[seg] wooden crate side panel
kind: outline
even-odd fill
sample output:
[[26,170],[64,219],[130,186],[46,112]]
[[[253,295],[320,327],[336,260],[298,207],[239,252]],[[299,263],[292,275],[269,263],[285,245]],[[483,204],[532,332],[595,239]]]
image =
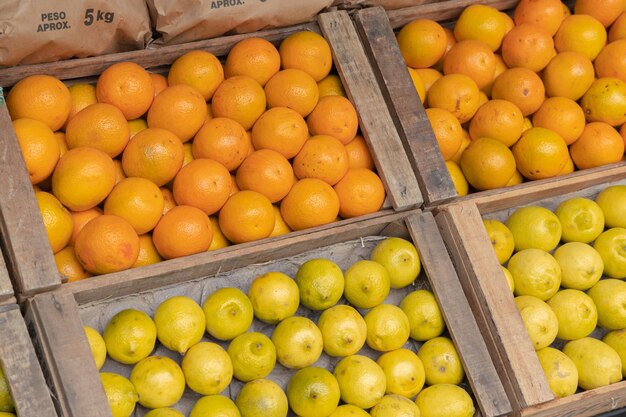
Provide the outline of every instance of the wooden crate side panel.
[[423,199],[416,179],[398,133],[396,129],[375,77],[352,22],[346,12],[341,11],[321,14],[318,19],[321,30],[330,44],[335,64],[348,96],[356,107],[362,133],[371,150],[374,161],[394,209],[401,210],[421,206]]
[[473,392],[484,416],[503,416],[511,413],[512,408],[483,338],[473,315],[436,224],[431,212],[410,216],[406,222],[414,242],[418,250],[425,271],[431,286],[439,304],[447,326],[455,331],[450,332],[459,353]]
[[456,190],[446,167],[433,132],[420,99],[415,89],[406,87],[413,85],[384,9],[377,7],[358,11],[354,16],[358,32],[378,78],[383,93],[394,116],[408,154],[422,191],[426,204],[443,201],[457,196]]
[[[0,244],[0,304],[14,299],[13,294],[14,296],[13,286],[10,279],[1,247],[2,245]],[[0,226],[0,236],[2,236],[2,229]],[[0,242],[2,241],[1,237],[0,238]]]
[[52,400],[25,323],[17,305],[0,312],[0,327],[3,341],[0,345],[0,362],[12,396],[19,417],[53,417],[57,416]]

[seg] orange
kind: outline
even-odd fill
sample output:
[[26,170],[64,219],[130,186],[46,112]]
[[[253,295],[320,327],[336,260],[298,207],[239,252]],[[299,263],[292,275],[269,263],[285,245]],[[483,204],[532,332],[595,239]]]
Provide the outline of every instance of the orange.
[[608,35],[608,42],[613,42],[620,39],[626,39],[626,10],[624,13],[623,11],[610,28]]
[[269,237],[274,227],[275,221],[274,209],[272,204],[267,197],[257,192],[250,190],[244,190],[236,193],[229,197],[229,198],[220,211],[218,219],[221,231],[228,240],[234,243],[244,243]]
[[115,184],[115,167],[112,159],[102,151],[89,147],[81,147],[69,150],[59,161],[52,175],[52,190],[54,195],[68,208],[73,211],[80,211],[87,210],[96,206],[106,198]]
[[500,15],[505,23],[505,34],[512,30],[515,25],[514,19],[505,12],[500,11]]
[[230,195],[231,189],[231,179],[228,170],[220,163],[210,159],[200,158],[193,161],[181,169],[174,180],[173,189],[173,193],[175,200],[178,205],[187,205],[195,207],[201,210],[208,215],[216,213],[224,204]]
[[607,33],[602,23],[590,15],[575,14],[567,17],[563,20],[557,32],[554,37],[554,44],[558,52],[571,51],[579,52],[592,61],[595,59],[606,43],[607,37]]
[[590,59],[581,53],[572,51],[558,53],[550,62],[544,70],[542,76],[546,94],[550,97],[558,96],[577,100],[584,95],[584,94],[594,81],[594,67]]
[[217,217],[213,216],[209,217],[213,233],[213,238],[210,245],[208,249],[210,251],[215,250],[226,247],[231,245],[231,244],[221,231]]
[[149,180],[138,177],[130,177],[122,180],[114,187],[104,203],[104,214],[116,215],[126,220],[134,228],[138,235],[144,234],[150,231],[156,226],[162,215],[164,202],[162,193],[160,192],[159,187]]
[[183,145],[176,135],[167,130],[158,128],[148,128],[136,134],[134,138],[130,141],[123,153],[122,158],[122,164],[124,172],[128,177],[133,176],[145,178],[153,181],[156,185],[161,186],[167,183],[174,178],[181,167],[184,159],[184,154]]
[[167,188],[161,186],[160,190],[163,196],[164,203],[163,212],[162,214],[164,215],[170,210],[177,205],[174,197],[172,192]]
[[274,205],[275,222],[274,227],[270,235],[270,237],[278,236],[286,234],[292,231],[283,218],[280,212],[280,208],[278,206]]
[[274,45],[268,41],[262,38],[252,37],[241,41],[235,44],[226,57],[226,61],[224,67],[224,73],[227,78],[240,75],[244,75],[252,78],[262,86],[264,86],[270,78],[280,70],[281,58],[278,51]]
[[153,103],[148,112],[147,121],[149,128],[161,128],[169,131],[173,133],[183,142],[190,140],[194,136],[204,123],[207,113],[207,109],[205,101],[201,94],[193,88],[183,84],[174,86],[170,86],[165,89],[155,98]]
[[624,141],[624,142],[626,146],[626,124],[624,124],[620,129],[620,131],[619,131]]
[[459,165],[455,161],[450,160],[445,162],[446,167],[451,178],[456,191],[458,196],[464,196],[468,194],[469,190],[469,185],[463,174],[463,173]]
[[434,82],[443,76],[443,74],[437,70],[432,68],[421,68],[419,69],[413,69],[409,72],[418,76],[424,86],[425,96],[423,102],[425,102],[427,94],[431,87]]
[[346,96],[346,94],[339,76],[335,74],[330,74],[321,80],[317,83],[318,87],[319,97],[320,98],[331,95]]
[[444,28],[444,32],[446,36],[446,45],[444,53],[440,59],[431,67],[438,71],[443,72],[443,62],[446,56],[449,51],[457,42],[455,38],[454,34],[452,30],[448,28]]
[[301,150],[294,158],[292,163],[294,172],[298,179],[309,178],[316,178],[328,183],[331,186],[337,183],[345,174],[349,168],[348,157],[345,147],[339,140],[333,137],[325,135],[316,135],[307,140]]
[[577,141],[569,147],[572,160],[578,169],[585,169],[595,167],[620,161],[624,153],[624,141],[622,137],[616,129],[605,123],[599,122],[587,123],[583,132]]
[[281,154],[270,149],[264,149],[253,152],[245,159],[237,171],[236,180],[238,186],[240,190],[251,190],[261,193],[273,203],[280,201],[286,196],[295,181],[293,169],[288,160]]
[[139,253],[136,261],[132,266],[132,268],[154,264],[162,261],[163,259],[158,252],[152,240],[152,236],[149,234],[144,234],[139,236]]
[[470,122],[469,133],[472,139],[477,139],[483,137],[487,137],[498,140],[508,147],[512,146],[519,138],[522,133],[524,118],[520,109],[514,104],[505,100],[494,99],[486,103],[480,107]]
[[40,191],[35,193],[36,198],[46,231],[49,242],[53,253],[57,253],[69,243],[72,233],[73,228],[72,217],[70,213],[55,196],[46,192]]
[[115,171],[115,184],[118,184],[122,179],[126,178],[122,165],[122,163],[119,159],[115,159],[113,160]]
[[501,55],[497,54],[494,54],[495,62],[495,68],[494,75],[492,81],[481,89],[482,93],[483,92],[490,98],[492,93],[492,89],[493,83],[498,76],[508,69],[508,67],[504,61]]
[[86,270],[93,274],[106,274],[125,270],[132,267],[139,255],[139,238],[131,225],[122,218],[112,215],[103,215],[95,218],[85,225],[78,236],[74,247],[77,259]]
[[207,51],[201,50],[194,50],[184,54],[176,59],[172,64],[168,72],[167,81],[169,86],[184,84],[194,88],[201,94],[206,101],[210,100],[217,88],[224,79],[224,70],[220,62],[215,55]]
[[558,29],[564,17],[563,3],[559,0],[521,0],[516,6],[514,14],[514,20],[516,25],[525,24],[531,24],[542,28],[548,32],[550,36],[554,36]]
[[24,118],[14,120],[12,124],[16,136],[29,174],[29,178],[32,184],[38,184],[51,175],[60,157],[60,150],[58,141],[50,128],[44,123],[34,119],[28,119]]
[[302,117],[306,117],[316,107],[319,97],[319,92],[315,80],[306,72],[296,69],[287,69],[279,72],[272,77],[265,85],[264,90],[266,95],[268,108],[281,107],[287,107],[292,109],[299,113]]
[[548,129],[538,127],[534,127],[525,131],[520,139],[512,148],[518,170],[527,179],[534,180],[548,178],[556,176],[563,168],[569,158],[567,145],[560,135]]
[[373,160],[370,153],[369,148],[363,136],[357,135],[356,137],[345,145],[346,150],[348,157],[348,162],[349,168],[366,168],[372,170],[375,168]]
[[438,144],[438,146],[444,160],[449,160],[456,154],[462,142],[463,133],[461,125],[454,115],[447,110],[436,108],[427,108],[426,114]]
[[262,86],[252,78],[247,76],[234,76],[223,81],[216,91],[213,97],[211,110],[214,117],[226,117],[234,120],[241,124],[245,130],[251,129],[256,121],[266,109],[266,100],[265,93]]
[[488,138],[481,138],[472,141],[462,155],[460,164],[463,174],[470,185],[480,191],[504,187],[515,173],[516,166],[514,157],[510,149],[500,142],[494,139]]
[[271,149],[280,153],[288,159],[294,157],[300,150],[309,136],[308,128],[305,120],[300,114],[291,108],[283,107],[275,107],[268,110],[260,116],[252,129],[252,143],[255,149]]
[[230,173],[231,186],[231,190],[229,194],[229,196],[230,196],[239,191],[241,191],[238,186],[235,175],[231,174]]
[[153,73],[149,73],[150,76],[152,80],[154,89],[154,96],[158,95],[163,90],[168,87],[168,84],[167,77],[161,74]]
[[197,208],[185,205],[179,205],[169,210],[161,219],[155,228],[152,234],[152,239],[155,246],[160,255],[165,259],[171,259],[190,255],[207,251],[212,240],[213,232],[209,218],[203,211]]
[[624,0],[603,0],[599,2],[598,0],[576,0],[574,4],[574,14],[580,14],[589,15],[595,18],[602,23],[605,28],[608,28],[624,10]]
[[580,103],[588,122],[605,122],[612,126],[619,126],[626,122],[626,81],[613,77],[604,77],[594,81],[582,98]]
[[78,83],[69,87],[69,90],[71,98],[71,107],[70,112],[68,116],[68,121],[84,108],[92,104],[97,103],[96,91],[95,86],[85,83]]
[[281,65],[283,69],[298,69],[306,72],[317,82],[321,80],[329,74],[333,64],[330,46],[326,40],[320,35],[311,31],[301,31],[290,35],[283,40],[279,47],[279,52],[281,60]]
[[67,145],[65,132],[58,131],[53,133],[55,134],[54,135],[57,140],[57,142],[59,146],[59,156],[63,156],[69,149]]
[[464,123],[472,118],[479,106],[479,90],[474,80],[466,75],[460,74],[447,74],[437,80],[430,88],[427,99],[429,107],[436,107],[450,111],[459,121],[460,123]]
[[495,79],[492,89],[492,98],[507,100],[513,103],[521,110],[523,115],[527,116],[538,110],[545,98],[545,90],[542,81],[536,73],[526,68],[509,68]]
[[378,211],[382,207],[385,197],[385,190],[382,182],[378,175],[372,171],[364,168],[354,168],[349,170],[339,182],[333,187],[339,199],[339,215],[343,218],[350,218],[373,213]]
[[192,153],[194,158],[208,158],[218,162],[225,166],[229,172],[238,168],[248,154],[250,145],[246,131],[239,123],[234,120],[222,117],[217,117],[206,122],[194,138],[192,145]]
[[458,151],[456,153],[449,161],[455,162],[456,164],[460,166],[460,163],[463,152],[465,151],[471,142],[471,138],[467,130],[463,129],[462,134],[463,132],[461,144]]
[[[516,170],[514,174],[508,182],[507,181],[506,187],[508,187],[520,184],[524,182],[524,177]],[[565,171],[568,166],[568,164],[566,164],[564,168],[558,175],[560,175]],[[571,165],[573,169],[573,162]],[[570,161],[571,163],[571,158]]]
[[61,81],[54,77],[46,75],[33,75],[25,78],[16,83],[11,89],[6,97],[7,108],[12,120],[23,118],[29,118],[38,120],[46,125],[53,131],[59,130],[65,123],[68,118],[72,106],[71,95],[68,89]]
[[95,103],[85,108],[75,115],[68,123],[66,129],[66,140],[69,148],[71,149],[83,146],[89,146],[101,150],[113,158],[120,154],[124,149],[130,138],[130,129],[126,119],[120,110],[113,105],[104,103]]
[[111,104],[119,108],[127,120],[132,120],[140,117],[147,112],[151,105],[154,97],[154,86],[151,75],[144,68],[133,62],[120,62],[112,65],[105,70],[98,78],[96,85],[96,94],[98,102]]
[[327,135],[335,137],[345,145],[355,137],[359,126],[357,114],[356,110],[352,104],[347,98],[340,96],[328,96],[320,99],[314,109],[307,117],[307,123],[309,130],[312,135]]
[[289,227],[293,230],[300,230],[327,224],[335,221],[339,212],[339,199],[334,189],[327,183],[318,179],[312,178],[306,178],[300,180],[294,184],[287,196],[281,202],[280,207],[281,215]]
[[626,39],[620,39],[606,45],[599,54],[594,62],[597,77],[616,77],[626,82]]
[[90,209],[82,211],[70,211],[72,218],[73,229],[69,244],[73,246],[79,233],[83,229],[84,225],[94,218],[99,216],[103,214],[101,209],[99,207],[95,207]]
[[576,141],[583,131],[586,122],[584,113],[580,106],[574,101],[568,98],[562,97],[553,97],[545,100],[541,107],[533,114],[532,121],[533,126],[547,128],[557,133],[563,138],[567,145],[569,145]]
[[91,277],[92,275],[83,268],[76,256],[73,246],[67,246],[53,255],[54,257],[57,268],[61,276],[67,278],[67,282],[72,282]]
[[443,62],[443,70],[444,74],[464,74],[474,80],[480,90],[492,82],[495,74],[496,61],[493,53],[489,47],[484,43],[478,40],[468,39],[456,43],[447,53]]
[[501,53],[504,61],[508,67],[522,67],[537,72],[545,68],[556,53],[552,37],[548,31],[532,24],[519,24],[512,29],[503,39]]
[[137,133],[147,128],[147,122],[144,118],[141,118],[127,121],[130,133],[130,139],[132,139],[136,133]]
[[499,49],[507,28],[506,23],[499,11],[493,7],[485,5],[474,4],[465,8],[459,17],[454,27],[454,34],[457,41],[462,41],[470,39],[480,41],[487,45],[491,51],[495,51]]
[[446,33],[441,25],[433,20],[429,19],[416,19],[404,26],[398,33],[396,38],[401,52],[408,66],[412,68],[424,68],[431,67],[441,59],[446,51],[447,41],[447,37]]
[[574,164],[570,156],[568,159],[562,170],[557,174],[557,176],[566,175],[571,173],[574,172],[575,168]]
[[188,142],[187,142],[183,144],[184,157],[182,166],[185,166],[195,159],[192,152],[192,143]]

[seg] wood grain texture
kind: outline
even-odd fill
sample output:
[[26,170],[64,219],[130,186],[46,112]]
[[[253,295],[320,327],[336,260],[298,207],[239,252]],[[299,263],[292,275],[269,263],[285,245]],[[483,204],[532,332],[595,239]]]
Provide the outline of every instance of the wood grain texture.
[[21,417],[53,417],[57,416],[41,367],[39,363],[24,320],[17,305],[6,307],[0,313],[0,328],[2,332],[2,343],[0,343],[0,363],[11,392],[17,413]]
[[387,191],[388,196],[394,208],[400,210],[421,206],[423,199],[417,181],[386,103],[349,15],[344,11],[319,14],[318,21],[323,34],[330,44],[334,62],[347,94],[357,110],[361,131],[371,151],[376,166]]
[[62,284],[48,240],[29,177],[4,99],[0,93],[0,189],[2,193],[0,200],[0,230],[9,272],[14,281],[16,294],[30,295],[56,288]]
[[[0,244],[0,303],[5,302],[14,298],[14,292],[13,287],[6,265],[4,258],[3,252]],[[2,229],[0,226],[0,243],[2,240],[1,238],[2,234]]]
[[356,27],[371,62],[388,105],[391,109],[413,168],[416,174],[426,204],[431,205],[456,197],[457,193],[442,156],[437,142],[421,101],[413,85],[385,11],[379,7],[358,11],[354,16]]
[[512,408],[497,371],[487,349],[486,345],[460,283],[436,224],[432,213],[426,212],[409,216],[406,222],[414,243],[419,251],[422,264],[430,284],[439,304],[447,326],[451,331],[451,336],[459,353],[474,395],[484,416],[503,416],[512,413]]

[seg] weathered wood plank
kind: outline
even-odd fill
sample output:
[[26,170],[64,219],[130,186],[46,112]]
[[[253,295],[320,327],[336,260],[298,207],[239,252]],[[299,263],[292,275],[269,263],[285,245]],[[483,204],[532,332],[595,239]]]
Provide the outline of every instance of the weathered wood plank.
[[[13,299],[14,292],[12,283],[7,269],[2,250],[0,244],[0,303]],[[2,240],[2,229],[0,226],[0,243]]]

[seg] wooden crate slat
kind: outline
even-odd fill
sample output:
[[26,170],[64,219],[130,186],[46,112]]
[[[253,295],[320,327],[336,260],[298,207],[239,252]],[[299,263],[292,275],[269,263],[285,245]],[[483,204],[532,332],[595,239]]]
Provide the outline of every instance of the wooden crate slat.
[[[3,255],[3,252],[0,244],[0,303],[9,302],[14,300],[14,293],[13,288]],[[0,226],[0,236],[2,236],[2,229]],[[0,242],[2,241],[1,237],[0,238]]]
[[336,68],[343,83],[346,87],[346,93],[357,109],[361,130],[368,145],[373,151],[372,155],[393,207],[398,210],[421,206],[423,199],[415,176],[390,113],[351,20],[345,11],[319,14],[318,20],[322,31],[330,44]]
[[621,382],[589,391],[585,391],[565,398],[555,400],[545,404],[536,406],[523,410],[520,415],[523,417],[552,417],[556,416],[563,417],[590,417],[621,408],[626,407],[626,382]]
[[381,88],[390,106],[396,109],[395,116],[414,171],[421,173],[417,177],[426,203],[446,200],[457,196],[456,190],[444,162],[436,139],[416,90],[406,86],[412,86],[412,82],[384,9],[377,7],[358,11],[354,16],[358,32],[365,41],[364,46],[380,82]]
[[457,331],[450,333],[459,352],[471,386],[477,400],[484,414],[490,416],[503,416],[511,413],[512,409],[495,366],[488,352],[487,347],[473,315],[439,232],[432,213],[428,212],[407,217],[407,225],[413,240],[420,254],[423,266],[448,327]]

